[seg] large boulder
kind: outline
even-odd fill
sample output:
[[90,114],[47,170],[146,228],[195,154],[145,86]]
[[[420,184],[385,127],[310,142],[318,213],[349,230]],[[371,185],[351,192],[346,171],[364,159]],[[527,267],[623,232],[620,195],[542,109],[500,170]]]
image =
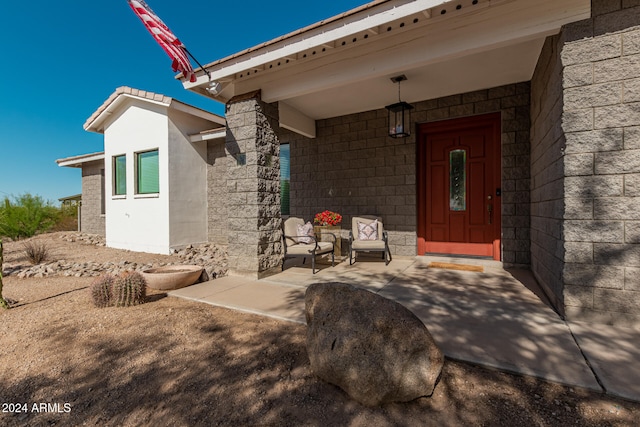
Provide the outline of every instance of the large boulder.
[[307,350],[312,370],[318,377],[343,389],[351,397],[364,405],[372,406],[393,402],[404,402],[431,395],[443,367],[444,357],[424,324],[412,313],[402,305],[365,290],[342,283],[317,283],[308,287],[305,297],[306,319],[308,327],[307,338]]

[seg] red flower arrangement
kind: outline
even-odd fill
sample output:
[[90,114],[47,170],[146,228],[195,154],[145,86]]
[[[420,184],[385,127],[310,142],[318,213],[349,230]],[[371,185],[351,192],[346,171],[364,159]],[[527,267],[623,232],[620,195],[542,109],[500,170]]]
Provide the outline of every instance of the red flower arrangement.
[[326,225],[332,226],[340,224],[342,220],[342,216],[335,212],[326,210],[322,212],[315,215],[314,220],[314,224],[322,226],[328,226]]

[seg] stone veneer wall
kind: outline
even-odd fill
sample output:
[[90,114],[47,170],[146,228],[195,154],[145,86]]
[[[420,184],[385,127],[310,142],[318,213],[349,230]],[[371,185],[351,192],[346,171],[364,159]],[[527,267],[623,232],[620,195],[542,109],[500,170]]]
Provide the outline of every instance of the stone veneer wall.
[[100,160],[82,164],[82,199],[80,225],[80,231],[105,236],[104,193],[105,189],[104,180],[104,160]]
[[282,238],[280,209],[279,142],[277,132],[279,128],[277,120],[278,114],[277,105],[266,104],[260,100],[260,94],[258,92],[236,97],[228,102],[226,108],[227,135],[225,146],[226,155],[232,159],[232,163],[227,169],[226,194],[222,202],[227,204],[228,252],[230,273],[262,277],[276,271],[282,261]]
[[565,178],[564,182],[565,220],[563,233],[565,265],[563,272],[565,306],[568,317],[610,323],[631,323],[640,321],[640,0],[592,0],[592,19],[566,25],[561,35],[564,99],[563,129],[566,136],[564,155]]
[[[393,255],[415,255],[417,250],[416,161],[416,135],[403,139],[394,139],[387,136],[387,111],[382,109],[317,121],[317,138],[311,139],[281,129],[281,143],[291,143],[291,214],[311,221],[315,214],[326,209],[337,211],[343,215],[342,234],[346,238],[352,217],[365,214],[380,215],[389,233],[391,250]],[[526,82],[414,103],[412,121],[420,123],[495,112],[502,113],[502,227],[503,261],[507,264],[529,265],[530,261],[529,226],[530,146],[529,139],[530,117],[530,84]]]

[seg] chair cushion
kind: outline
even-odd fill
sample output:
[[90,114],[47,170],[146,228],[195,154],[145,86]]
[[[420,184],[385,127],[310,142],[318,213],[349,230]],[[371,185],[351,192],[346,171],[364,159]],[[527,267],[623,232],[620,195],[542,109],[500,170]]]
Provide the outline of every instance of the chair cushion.
[[367,241],[378,240],[378,223],[377,219],[369,223],[357,222],[358,232],[358,240]]
[[314,242],[313,238],[314,234],[313,225],[309,222],[305,223],[307,224],[302,225],[298,224],[297,227],[297,237],[296,239],[298,243],[309,244]]
[[352,244],[352,250],[378,250],[383,251],[385,248],[385,242],[382,240],[354,240]]
[[[301,243],[296,245],[288,247],[287,250],[287,254],[294,255],[310,255],[311,251],[315,248],[315,244],[303,244]],[[333,251],[333,244],[330,242],[317,242],[319,249],[316,250],[316,254],[321,254]]]
[[298,239],[294,237],[297,236],[297,226],[306,224],[302,218],[290,217],[284,221],[284,233],[286,237],[285,239],[285,243],[287,247],[298,244]]

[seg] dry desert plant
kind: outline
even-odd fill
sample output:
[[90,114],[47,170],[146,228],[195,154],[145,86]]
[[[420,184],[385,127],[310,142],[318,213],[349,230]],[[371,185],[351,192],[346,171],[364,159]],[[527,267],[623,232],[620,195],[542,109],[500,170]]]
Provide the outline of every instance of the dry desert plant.
[[26,254],[28,258],[33,265],[36,265],[41,263],[48,259],[50,255],[50,251],[48,246],[44,242],[38,241],[28,241],[23,243],[23,247]]

